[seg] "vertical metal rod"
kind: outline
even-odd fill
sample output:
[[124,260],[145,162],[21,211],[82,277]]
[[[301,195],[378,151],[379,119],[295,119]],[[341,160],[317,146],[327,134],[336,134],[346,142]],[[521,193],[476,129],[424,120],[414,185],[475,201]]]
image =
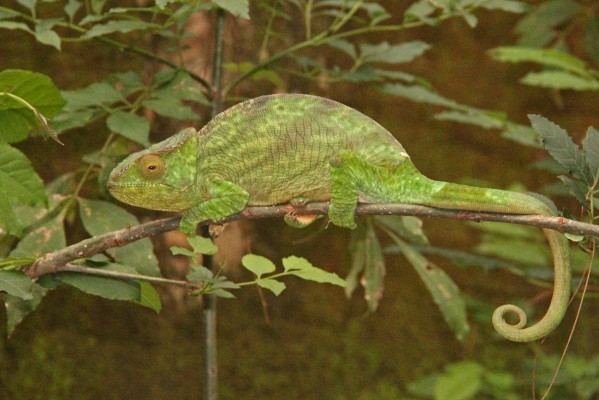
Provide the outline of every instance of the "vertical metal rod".
[[[206,295],[204,298],[203,317],[204,339],[204,356],[205,362],[204,369],[205,377],[204,400],[218,400],[218,369],[217,346],[217,306],[216,297],[212,295]],[[215,50],[213,64],[212,85],[213,85],[212,117],[216,116],[222,109],[222,67],[225,12],[219,8],[216,12],[215,43]],[[204,261],[205,266],[214,268],[211,256],[205,256]],[[202,236],[209,237],[208,226],[202,227]]]

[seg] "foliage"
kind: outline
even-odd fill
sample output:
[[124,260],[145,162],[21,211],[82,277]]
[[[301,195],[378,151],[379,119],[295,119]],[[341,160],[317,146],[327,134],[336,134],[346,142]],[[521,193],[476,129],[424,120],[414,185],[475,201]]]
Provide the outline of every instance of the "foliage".
[[[516,371],[491,367],[472,361],[463,361],[446,365],[443,371],[427,375],[407,385],[407,392],[413,399],[448,400],[493,399],[507,399],[511,400],[528,399],[529,382],[522,378],[522,372],[529,376],[532,365],[521,368],[525,371]],[[590,399],[599,387],[599,358],[595,357],[587,359],[580,357],[570,356],[565,359],[563,368],[564,372],[561,378],[556,384],[555,389],[548,398],[553,399],[569,398]],[[555,356],[548,356],[539,360],[536,375],[540,385],[545,386],[549,384],[559,357]]]
[[[16,270],[49,252],[66,247],[65,229],[80,223],[91,237],[138,223],[138,219],[110,200],[104,190],[105,179],[117,160],[136,146],[150,145],[151,116],[189,123],[205,119],[215,87],[182,63],[185,40],[191,38],[186,26],[194,13],[208,13],[220,7],[234,18],[249,19],[254,9],[248,0],[190,2],[177,0],[159,0],[145,7],[108,7],[105,1],[46,2],[59,7],[60,15],[51,18],[39,10],[46,6],[34,1],[19,1],[15,9],[0,5],[0,28],[30,34],[41,44],[62,51],[73,41],[114,47],[152,62],[161,69],[149,78],[133,71],[117,72],[81,88],[59,91],[49,77],[25,70],[0,71],[0,186],[6,189],[0,195],[0,226],[2,230],[0,284],[8,314],[9,332],[30,312],[34,310],[47,292],[63,284],[106,298],[132,301],[158,311],[162,308],[156,290],[145,282],[63,273],[33,283]],[[405,65],[426,55],[433,46],[421,40],[373,41],[369,33],[398,32],[424,26],[432,28],[453,17],[475,27],[479,8],[523,14],[515,30],[520,36],[519,47],[501,46],[488,53],[499,62],[536,64],[545,70],[527,73],[520,82],[531,86],[561,90],[598,90],[599,72],[582,59],[586,56],[598,62],[596,39],[599,20],[573,0],[550,0],[531,7],[516,0],[469,1],[414,1],[401,16],[376,1],[285,1],[260,2],[267,15],[261,46],[255,58],[225,65],[229,78],[220,92],[229,101],[251,95],[243,83],[258,82],[263,90],[288,90],[291,76],[326,83],[368,84],[387,95],[434,106],[436,120],[463,123],[501,131],[504,137],[525,145],[545,148],[557,163],[565,187],[588,211],[589,220],[594,222],[595,194],[599,165],[599,133],[590,127],[580,149],[564,130],[541,116],[531,116],[532,128],[512,121],[506,112],[472,107],[442,95],[427,78],[408,71]],[[450,276],[424,257],[434,251],[461,263],[508,270],[532,279],[551,280],[550,274],[538,260],[532,268],[522,268],[523,262],[540,259],[533,237],[518,230],[487,232],[477,250],[486,257],[430,248],[419,219],[411,217],[371,218],[351,234],[351,267],[345,280],[294,256],[282,259],[282,273],[268,259],[255,255],[244,256],[243,266],[255,276],[253,280],[237,283],[194,262],[186,279],[201,286],[197,294],[211,293],[223,297],[233,297],[232,290],[253,284],[279,295],[286,287],[280,278],[290,275],[313,281],[345,286],[349,297],[361,284],[369,310],[376,310],[382,297],[387,266],[377,230],[386,233],[418,274],[457,339],[465,340],[470,328],[466,313],[467,303]],[[101,127],[102,145],[82,158],[81,166],[45,185],[22,152],[11,144],[26,140],[33,128],[52,137],[94,124]],[[445,393],[458,387],[461,398],[494,391],[506,376],[477,364],[467,362],[450,366],[436,381],[431,398],[451,398]],[[104,255],[78,261],[79,265],[152,277],[160,273],[148,238],[123,248],[115,246]],[[566,45],[566,25],[579,23],[584,20],[584,55],[576,56]],[[192,257],[217,252],[212,242],[197,237],[189,243],[193,250],[175,247],[172,253]],[[168,58],[139,46],[144,36],[160,37],[168,46]],[[304,27],[301,40],[281,30],[282,22],[299,20]],[[591,246],[590,239],[578,242],[585,250]],[[323,51],[332,54],[324,60],[320,55]],[[514,248],[523,249],[513,260]]]

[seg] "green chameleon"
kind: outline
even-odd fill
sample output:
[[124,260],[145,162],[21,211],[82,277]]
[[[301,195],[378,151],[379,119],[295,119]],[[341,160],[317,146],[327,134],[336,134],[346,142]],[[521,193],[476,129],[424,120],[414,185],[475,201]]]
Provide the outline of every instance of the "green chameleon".
[[[126,203],[149,209],[184,212],[180,228],[187,235],[194,234],[198,223],[208,219],[218,221],[249,206],[287,203],[302,204],[311,201],[330,201],[328,216],[332,224],[355,229],[354,214],[357,203],[394,203],[417,204],[447,209],[523,214],[555,215],[543,201],[521,193],[473,187],[431,180],[417,170],[402,146],[389,132],[376,122],[358,111],[334,101],[309,95],[282,94],[259,97],[239,104],[218,115],[199,131],[189,128],[147,149],[131,155],[112,171],[107,187],[114,197]],[[568,304],[570,289],[569,247],[564,235],[544,228],[553,255],[555,268],[554,292],[547,314],[533,326],[526,327],[526,315],[522,309],[513,305],[503,305],[495,310],[492,321],[496,330],[507,339],[522,342],[536,340],[549,334],[562,320]],[[509,313],[518,317],[517,325],[508,324],[504,318]]]

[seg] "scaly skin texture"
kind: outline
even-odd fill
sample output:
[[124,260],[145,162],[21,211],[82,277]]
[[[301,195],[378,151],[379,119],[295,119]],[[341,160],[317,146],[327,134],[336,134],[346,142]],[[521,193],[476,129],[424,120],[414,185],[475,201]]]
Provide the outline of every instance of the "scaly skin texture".
[[[354,213],[357,202],[419,204],[448,209],[524,214],[554,215],[544,202],[528,195],[500,190],[471,187],[427,179],[417,170],[401,145],[388,131],[368,117],[355,110],[336,102],[315,96],[284,94],[261,97],[241,103],[220,114],[198,132],[190,128],[146,150],[131,155],[115,168],[110,177],[108,190],[119,200],[140,207],[159,210],[184,212],[180,229],[191,236],[199,222],[208,219],[217,221],[252,205],[270,205],[288,202],[330,201],[329,218],[337,226],[355,228]],[[526,327],[526,314],[514,305],[503,305],[494,312],[493,323],[497,331],[507,339],[522,342],[536,340],[547,335],[560,323],[566,311],[570,290],[569,248],[564,236],[552,230],[544,230],[553,254],[555,269],[554,293],[547,314],[533,326]],[[504,317],[510,313],[516,314],[520,321],[515,325],[506,324]]]

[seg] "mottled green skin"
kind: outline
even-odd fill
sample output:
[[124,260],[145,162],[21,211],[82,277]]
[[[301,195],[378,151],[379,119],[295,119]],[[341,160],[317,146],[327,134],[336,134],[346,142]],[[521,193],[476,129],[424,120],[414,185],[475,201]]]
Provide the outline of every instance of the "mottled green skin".
[[[552,215],[552,211],[542,202],[528,195],[498,190],[472,187],[430,180],[417,171],[401,144],[385,129],[367,116],[337,102],[313,96],[288,94],[261,97],[241,103],[218,115],[200,131],[185,129],[176,135],[141,152],[131,155],[112,171],[108,188],[116,198],[127,203],[146,208],[169,211],[184,211],[181,229],[188,234],[193,234],[199,221],[210,219],[217,221],[250,205],[269,205],[281,203],[330,200],[329,217],[334,224],[350,228],[355,227],[354,212],[358,202],[419,204],[442,208],[507,213]],[[544,230],[554,254],[555,286],[553,298],[547,314],[533,326],[524,329],[526,315],[514,305],[501,306],[494,314],[493,323],[500,334],[513,341],[531,341],[545,336],[559,324],[566,310],[570,287],[569,255],[567,241],[560,233]],[[158,154],[164,162],[165,172],[157,179],[146,179],[138,171],[139,158],[149,154]],[[518,326],[510,326],[503,320],[506,313],[515,313],[521,318]]]

